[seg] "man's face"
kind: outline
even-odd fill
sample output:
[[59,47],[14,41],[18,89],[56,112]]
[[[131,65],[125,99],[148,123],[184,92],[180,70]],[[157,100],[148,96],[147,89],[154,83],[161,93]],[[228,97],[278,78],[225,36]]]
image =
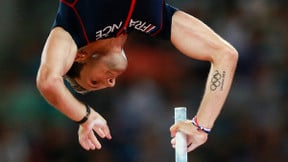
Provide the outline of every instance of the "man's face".
[[110,87],[114,87],[116,82],[116,78],[126,70],[127,64],[127,59],[122,56],[113,56],[107,55],[109,56],[104,56],[100,58],[93,58],[84,65],[83,68],[80,73],[80,77],[75,79],[78,84],[83,88],[83,92],[85,93],[102,89]]

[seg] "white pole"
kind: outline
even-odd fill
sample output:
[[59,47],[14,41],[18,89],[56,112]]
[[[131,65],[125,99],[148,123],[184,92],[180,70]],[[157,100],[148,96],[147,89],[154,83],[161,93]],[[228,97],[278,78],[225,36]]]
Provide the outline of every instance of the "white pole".
[[[185,134],[181,132],[178,132],[177,131],[175,139],[176,138],[175,154],[175,158],[176,162],[188,162],[187,153],[187,145],[186,136]],[[175,123],[182,120],[186,120],[187,116],[186,107],[175,107],[174,109],[175,121],[174,121]]]

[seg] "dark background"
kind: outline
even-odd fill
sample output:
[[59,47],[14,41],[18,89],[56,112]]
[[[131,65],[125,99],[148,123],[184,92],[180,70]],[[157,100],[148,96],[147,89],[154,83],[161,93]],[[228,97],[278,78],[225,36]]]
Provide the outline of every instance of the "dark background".
[[[1,78],[0,83],[1,96],[0,101],[0,162],[141,162],[174,162],[174,151],[171,147],[169,127],[173,124],[173,108],[179,106],[188,106],[188,117],[192,118],[198,108],[199,103],[203,94],[209,63],[192,60],[182,55],[167,42],[156,40],[152,40],[148,37],[136,33],[131,35],[125,48],[129,63],[129,68],[119,79],[115,88],[96,92],[83,96],[75,96],[88,103],[107,119],[113,137],[113,141],[101,140],[103,146],[102,150],[86,152],[79,146],[77,138],[77,125],[58,112],[43,99],[35,87],[35,80],[37,69],[39,65],[41,52],[57,10],[58,1],[54,0],[45,1],[33,0],[28,1],[18,0],[0,0],[0,74]],[[217,161],[234,162],[288,162],[288,126],[287,122],[288,90],[288,19],[287,0],[187,0],[170,0],[171,4],[199,18],[236,47],[240,55],[238,67],[231,92],[221,114],[217,120],[207,143],[189,154],[189,162],[213,162]]]

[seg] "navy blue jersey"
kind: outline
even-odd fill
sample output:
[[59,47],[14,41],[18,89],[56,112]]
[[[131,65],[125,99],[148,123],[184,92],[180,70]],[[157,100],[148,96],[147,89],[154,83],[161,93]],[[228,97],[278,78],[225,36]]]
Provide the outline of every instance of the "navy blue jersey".
[[59,26],[64,28],[68,32],[69,32],[79,48],[84,46],[96,40],[114,37],[125,32],[129,33],[131,31],[135,30],[154,36],[160,37],[164,39],[170,39],[171,26],[172,16],[176,9],[167,4],[164,0],[60,0],[59,6],[56,18],[54,22],[53,27]]

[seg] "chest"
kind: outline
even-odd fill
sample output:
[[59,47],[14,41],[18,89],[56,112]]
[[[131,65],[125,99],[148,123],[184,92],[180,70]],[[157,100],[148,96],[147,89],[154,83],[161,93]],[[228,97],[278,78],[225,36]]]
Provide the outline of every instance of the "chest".
[[97,40],[113,36],[117,36],[119,34],[124,30],[129,31],[135,30],[149,34],[156,30],[160,28],[162,21],[163,0],[104,0],[106,1],[100,0],[80,0],[76,6],[75,6],[89,36],[93,36]]

